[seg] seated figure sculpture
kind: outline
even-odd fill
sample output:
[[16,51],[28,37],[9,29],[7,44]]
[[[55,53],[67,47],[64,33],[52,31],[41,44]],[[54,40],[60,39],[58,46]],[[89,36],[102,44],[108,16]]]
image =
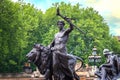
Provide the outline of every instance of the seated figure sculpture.
[[98,70],[97,72],[96,70],[95,74],[98,76],[99,80],[115,80],[120,77],[120,64],[119,66],[120,60],[119,62],[120,58],[116,55],[112,54],[113,53],[108,50],[110,49],[105,49],[104,48],[103,53],[106,58],[106,63],[101,65]]

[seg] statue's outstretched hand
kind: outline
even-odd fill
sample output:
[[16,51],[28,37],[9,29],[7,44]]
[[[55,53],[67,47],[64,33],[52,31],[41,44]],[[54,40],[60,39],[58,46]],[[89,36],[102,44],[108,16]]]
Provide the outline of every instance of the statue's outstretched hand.
[[60,14],[60,10],[58,6],[56,12],[56,15],[61,17],[65,20],[71,25],[72,25],[71,20],[71,18],[69,18]]

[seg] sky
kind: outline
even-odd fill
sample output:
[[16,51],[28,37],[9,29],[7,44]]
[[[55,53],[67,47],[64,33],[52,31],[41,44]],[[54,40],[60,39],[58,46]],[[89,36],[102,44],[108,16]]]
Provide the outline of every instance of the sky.
[[[29,3],[34,4],[35,8],[36,8],[40,9],[44,12],[53,5],[52,4],[52,3],[59,2],[71,3],[72,5],[76,5],[74,4],[78,3],[82,6],[81,7],[85,8],[87,7],[91,7],[95,10],[98,11],[101,16],[103,16],[103,17],[105,21],[108,25],[110,29],[110,34],[114,36],[120,36],[120,0],[21,0],[27,3]],[[11,0],[15,2],[19,0]]]

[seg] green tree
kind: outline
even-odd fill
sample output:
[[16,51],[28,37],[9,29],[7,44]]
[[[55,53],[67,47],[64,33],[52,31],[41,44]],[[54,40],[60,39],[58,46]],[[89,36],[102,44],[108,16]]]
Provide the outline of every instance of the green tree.
[[[98,51],[99,55],[104,56],[102,55],[102,51],[105,47],[113,51],[117,54],[120,54],[120,44],[116,38],[109,35],[109,29],[108,24],[104,22],[104,18],[96,11],[92,8],[81,8],[80,4],[72,5],[69,3],[67,4],[63,2],[59,3],[54,3],[52,7],[50,8],[44,13],[40,10],[33,7],[35,6],[28,3],[28,4],[25,3],[20,0],[21,1],[15,3],[10,1],[11,0],[1,0],[0,5],[0,54],[0,63],[1,67],[0,68],[0,72],[21,72],[25,61],[27,61],[28,60],[24,57],[32,47],[34,43],[40,43],[46,46],[50,44],[54,37],[54,35],[58,30],[56,26],[58,26],[56,24],[58,20],[62,19],[61,17],[57,16],[56,15],[56,6],[59,5],[60,9],[62,15],[66,16],[72,19],[73,24],[74,24],[84,32],[84,34],[80,31],[75,28],[74,29],[72,33],[70,35],[69,40],[67,45],[68,49],[68,53],[72,52],[72,54],[79,56],[83,58],[85,63],[88,63],[88,57],[92,52],[92,47],[97,46]],[[65,28],[68,28],[69,24],[66,22]]]
[[[42,14],[43,13],[39,10],[35,9],[33,5],[23,3],[23,2],[14,3],[8,0],[2,0],[0,4],[0,10],[1,14],[0,17],[0,43],[1,47],[0,48],[1,52],[0,61],[0,65],[3,65],[0,67],[0,71],[3,72],[13,72],[22,71],[23,62],[25,61],[25,56],[26,52],[30,49],[28,47],[30,43],[34,43],[33,42],[36,38],[36,36],[33,36],[35,30],[37,29],[38,25],[39,22],[40,24],[39,18]],[[33,33],[31,33],[32,31]]]

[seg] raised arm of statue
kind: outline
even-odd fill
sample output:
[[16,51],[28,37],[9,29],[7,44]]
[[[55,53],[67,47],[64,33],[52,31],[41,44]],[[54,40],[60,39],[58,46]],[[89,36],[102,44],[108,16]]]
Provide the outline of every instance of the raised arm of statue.
[[65,16],[61,15],[59,7],[57,7],[56,15],[59,16],[69,23],[71,25],[73,26],[71,27],[74,27],[81,32],[85,34],[84,32],[71,22],[71,19]]
[[65,35],[69,34],[73,29],[73,25],[71,23],[68,29],[67,28],[64,34]]

